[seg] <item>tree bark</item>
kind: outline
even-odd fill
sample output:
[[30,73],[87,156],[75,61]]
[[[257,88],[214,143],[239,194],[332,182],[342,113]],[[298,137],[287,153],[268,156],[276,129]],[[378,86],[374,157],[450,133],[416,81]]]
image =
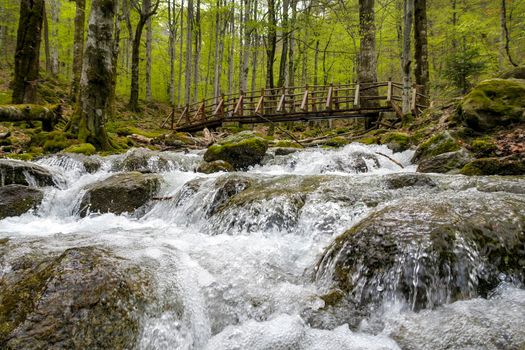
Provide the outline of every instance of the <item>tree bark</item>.
[[182,98],[181,100],[182,92],[182,73],[183,53],[184,23],[183,19],[184,7],[184,0],[181,0],[180,19],[180,28],[181,32],[180,36],[179,57],[178,83],[177,98],[177,104],[178,108],[181,108],[181,104]]
[[79,99],[77,110],[68,129],[77,134],[80,142],[89,142],[99,149],[106,150],[111,149],[112,145],[105,129],[105,123],[108,117],[109,104],[113,79],[113,61],[115,17],[117,13],[117,0],[93,0],[91,7],[81,80]]
[[415,76],[416,84],[421,87],[421,93],[425,95],[429,95],[429,71],[428,56],[427,21],[426,0],[415,0],[414,17],[415,18],[414,25],[414,43],[415,47],[414,51],[415,61]]
[[17,35],[17,42],[15,54],[15,60],[13,90],[12,99],[13,103],[32,103],[36,102],[37,94],[36,84],[37,84],[39,68],[39,58],[43,18],[45,9],[43,0],[21,0],[20,5],[20,16]]
[[276,25],[277,27],[276,19],[276,15],[275,0],[268,0],[268,13],[269,21],[268,25],[267,44],[266,52],[267,56],[266,69],[267,67],[266,76],[266,88],[274,88],[274,78],[273,67],[275,59],[276,43],[277,40],[276,35]]
[[[364,89],[368,84],[377,82],[377,58],[376,53],[375,22],[374,0],[359,0],[359,31],[361,40],[358,59],[358,81]],[[373,117],[365,119],[365,128],[369,128],[377,121],[377,117]],[[366,107],[371,107],[377,105],[377,102],[372,100],[366,100],[361,102],[361,106]],[[368,89],[366,93],[367,96],[378,96],[378,89]]]
[[188,0],[187,11],[187,17],[186,40],[186,49],[185,72],[185,104],[189,104],[191,101],[191,93],[192,59],[192,43],[193,21],[193,0]]
[[246,92],[248,88],[249,61],[252,28],[249,26],[251,5],[250,0],[244,0],[244,13],[242,22],[243,32],[243,46],[241,63],[240,80],[240,91]]
[[282,48],[280,62],[279,70],[278,87],[282,87],[285,86],[288,67],[287,64],[288,53],[289,37],[289,25],[288,18],[289,4],[289,0],[283,0],[282,4],[283,8],[282,21],[282,31],[283,29],[282,38]]
[[146,70],[145,74],[146,94],[146,100],[149,104],[152,100],[151,80],[152,64],[152,44],[153,36],[152,19],[150,16],[146,22]]
[[76,101],[78,93],[81,76],[82,68],[84,41],[85,13],[86,0],[76,0],[76,9],[74,23],[75,28],[74,35],[73,62],[73,78],[70,95],[73,102]]
[[195,23],[196,27],[195,34],[195,42],[193,62],[193,89],[194,87],[193,96],[193,101],[196,102],[198,101],[199,89],[199,65],[201,50],[201,35],[200,10],[201,3],[200,0],[197,0],[196,6]]
[[234,0],[231,0],[230,24],[230,43],[228,61],[228,94],[231,94],[233,90],[233,83],[234,65],[235,43],[235,4]]
[[410,88],[411,90],[410,73],[411,60],[410,58],[411,42],[410,37],[413,20],[414,8],[414,0],[404,0],[404,27],[403,42],[402,61],[403,83],[402,110],[404,115],[410,113]]

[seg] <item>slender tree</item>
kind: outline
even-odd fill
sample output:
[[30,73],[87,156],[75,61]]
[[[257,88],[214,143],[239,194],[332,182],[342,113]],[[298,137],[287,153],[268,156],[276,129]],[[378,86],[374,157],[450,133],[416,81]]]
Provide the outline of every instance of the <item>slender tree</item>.
[[410,56],[411,47],[411,43],[410,36],[412,28],[414,11],[414,0],[404,0],[404,24],[403,41],[402,62],[403,84],[403,90],[402,111],[406,116],[410,111],[410,90],[411,86],[410,81],[411,64],[412,62]]
[[152,68],[152,47],[153,35],[152,16],[146,22],[146,70],[145,74],[146,96],[146,100],[149,104],[152,100],[151,80]]
[[414,69],[416,84],[421,87],[421,93],[428,96],[429,90],[428,84],[429,82],[428,46],[427,33],[427,7],[426,0],[415,0],[414,15],[414,47],[415,69]]
[[268,29],[266,44],[266,53],[267,57],[266,68],[266,88],[274,88],[274,74],[273,70],[275,58],[277,40],[276,29],[277,25],[276,18],[276,7],[275,0],[268,0]]
[[[360,44],[358,62],[358,82],[363,85],[363,89],[368,84],[377,82],[377,65],[376,46],[375,23],[375,12],[374,8],[375,2],[374,0],[359,0],[359,31],[361,40]],[[367,118],[365,121],[365,128],[370,128],[377,119],[376,117],[372,118]],[[373,106],[377,103],[372,100],[367,100],[360,103],[364,107]],[[367,89],[366,96],[377,96],[378,92],[377,89]]]
[[514,61],[510,51],[510,37],[508,28],[507,23],[507,19],[506,0],[501,0],[500,13],[500,23],[502,35],[501,41],[504,43],[503,47],[509,61],[515,68],[519,65]]
[[83,54],[84,46],[85,13],[86,1],[84,0],[76,0],[76,7],[74,23],[74,35],[73,58],[73,78],[71,88],[71,92],[70,96],[72,101],[76,101],[77,96],[78,92],[82,69]]
[[149,18],[156,13],[160,2],[160,0],[154,0],[154,3],[150,0],[142,0],[142,3],[138,0],[131,0],[132,5],[139,14],[139,19],[134,33],[132,52],[132,64],[131,85],[129,105],[130,110],[134,111],[138,111],[139,83],[139,70],[140,48],[142,33],[145,25]]
[[17,36],[17,41],[15,55],[14,78],[12,99],[13,103],[35,103],[37,98],[37,83],[39,71],[39,58],[42,26],[45,9],[44,4],[44,0],[21,0],[20,5],[20,13]]

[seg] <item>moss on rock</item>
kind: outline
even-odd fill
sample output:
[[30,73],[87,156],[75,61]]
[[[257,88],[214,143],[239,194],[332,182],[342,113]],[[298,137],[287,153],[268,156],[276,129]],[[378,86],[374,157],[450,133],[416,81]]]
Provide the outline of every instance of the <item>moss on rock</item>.
[[471,149],[474,154],[478,157],[482,158],[494,156],[498,148],[493,139],[489,136],[484,136],[486,137],[477,138],[472,141],[471,145]]
[[81,143],[83,144],[78,144],[72,145],[67,148],[63,150],[63,152],[68,153],[77,153],[87,155],[92,155],[96,153],[96,149],[92,144],[88,143]]
[[511,156],[499,158],[495,157],[491,158],[482,158],[474,160],[466,165],[461,169],[460,173],[464,175],[525,175],[525,154],[517,154]]
[[468,127],[478,131],[484,131],[491,130],[497,127],[506,127],[514,123],[525,121],[525,80],[515,79],[491,79],[483,81],[479,84],[468,94],[464,98],[460,106],[460,112],[462,119]]
[[406,150],[410,148],[411,142],[411,137],[407,133],[401,132],[391,132],[384,134],[381,138],[381,144],[387,145],[394,152],[401,152]]
[[52,186],[55,184],[53,176],[48,170],[41,166],[23,161],[16,160],[0,159],[0,185],[17,184],[27,186],[36,184],[39,186]]
[[451,135],[448,131],[444,131],[431,137],[421,144],[417,148],[412,160],[413,163],[417,163],[425,159],[439,155],[439,154],[456,151],[460,149],[460,145]]
[[347,139],[343,137],[339,136],[338,137],[334,137],[327,140],[325,143],[326,146],[337,147],[342,147],[348,144],[349,143]]
[[262,160],[268,148],[268,141],[250,132],[241,132],[241,133],[230,136],[216,144],[210,146],[204,155],[204,160],[210,162],[218,160],[222,160],[228,162],[237,170],[242,170],[254,165],[259,164]]
[[18,216],[23,214],[39,205],[43,198],[43,192],[39,189],[21,185],[12,184],[6,186],[0,187],[0,219],[13,216]]
[[234,170],[232,165],[227,162],[220,160],[215,160],[217,161],[207,162],[202,162],[197,169],[197,171],[202,173],[209,174],[217,172],[230,172]]
[[463,149],[452,152],[443,153],[433,157],[424,160],[419,163],[417,170],[418,172],[429,173],[447,173],[451,174],[453,173],[457,174],[468,162],[472,161],[473,158],[469,152]]

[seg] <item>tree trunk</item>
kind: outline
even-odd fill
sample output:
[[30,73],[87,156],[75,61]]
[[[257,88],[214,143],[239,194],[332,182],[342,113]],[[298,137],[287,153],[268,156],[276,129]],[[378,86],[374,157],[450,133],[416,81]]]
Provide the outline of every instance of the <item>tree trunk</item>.
[[429,95],[429,89],[428,85],[429,81],[428,47],[427,34],[427,21],[426,0],[415,0],[414,17],[415,18],[414,25],[414,42],[415,48],[414,52],[415,60],[415,76],[416,84],[421,87],[421,93],[425,95]]
[[146,70],[145,74],[146,94],[146,100],[149,104],[152,100],[151,82],[152,60],[152,44],[153,36],[152,19],[153,18],[149,17],[146,23]]
[[295,26],[297,7],[297,0],[291,0],[292,14],[291,22],[289,28],[290,28],[289,37],[288,61],[288,72],[286,84],[288,86],[294,86],[295,82],[294,80],[295,70],[294,62],[295,36]]
[[244,0],[244,13],[242,22],[243,32],[243,47],[241,63],[240,80],[240,91],[246,92],[248,88],[249,61],[252,28],[247,25],[249,25],[251,5],[250,0]]
[[288,53],[289,37],[289,27],[288,18],[289,4],[289,0],[283,0],[282,4],[283,8],[282,21],[282,48],[279,69],[278,87],[282,87],[285,86],[288,67],[287,64]]
[[234,0],[231,1],[230,25],[230,46],[228,60],[228,94],[231,94],[233,90],[233,84],[234,64],[235,42],[235,5]]
[[186,49],[185,72],[185,104],[189,104],[191,101],[191,90],[192,56],[192,43],[193,21],[193,0],[188,0],[187,13],[186,43]]
[[51,72],[54,77],[57,77],[59,73],[59,45],[60,45],[58,29],[60,16],[60,0],[47,0],[51,4],[50,8],[52,25],[51,36],[52,37],[50,49],[51,57]]
[[44,2],[43,24],[44,45],[45,63],[46,72],[51,74],[52,72],[51,55],[50,51],[49,28],[49,24],[46,4]]
[[78,135],[78,139],[82,142],[89,142],[99,149],[106,150],[113,148],[105,129],[105,122],[108,117],[108,104],[111,92],[113,77],[113,59],[114,21],[117,10],[117,0],[92,0],[88,29],[80,89],[79,100],[76,114],[73,118],[70,129]]
[[79,84],[81,77],[83,56],[84,42],[85,13],[86,0],[76,0],[76,8],[74,24],[75,26],[74,37],[73,60],[73,78],[71,90],[71,100],[74,102],[77,98],[79,88]]
[[216,0],[215,19],[215,27],[214,52],[215,56],[214,65],[214,73],[213,92],[214,98],[215,96],[216,100],[221,93],[220,88],[220,62],[222,61],[222,57],[220,54],[220,45],[222,42],[222,33],[220,27],[221,27],[220,14],[220,0]]
[[193,85],[194,89],[193,94],[193,100],[195,103],[198,101],[199,89],[199,65],[201,50],[201,36],[200,9],[201,4],[200,0],[197,0],[196,7],[195,23],[196,27],[195,34],[195,50],[193,60]]
[[[252,40],[252,46],[251,44],[252,54],[252,69],[251,86],[251,90],[254,91],[256,90],[257,70],[258,57],[259,37],[257,32],[257,28],[255,27],[251,36]],[[254,0],[253,13],[253,19],[254,23],[257,23],[258,0]]]
[[179,64],[178,77],[177,100],[177,104],[178,108],[181,108],[181,104],[182,98],[181,100],[182,92],[182,73],[183,53],[184,23],[183,19],[184,7],[184,0],[181,0],[180,19],[180,28],[181,32],[180,36],[179,55]]
[[140,49],[141,37],[143,29],[145,25],[146,20],[142,17],[140,17],[136,27],[135,34],[133,39],[132,52],[132,62],[131,85],[129,105],[129,109],[133,111],[138,111],[139,107],[138,105],[139,91],[139,71]]
[[109,109],[108,115],[113,115],[115,111],[115,102],[116,92],[118,60],[120,48],[121,19],[126,15],[121,10],[121,3],[126,1],[124,0],[116,0],[116,12],[114,36],[113,40],[112,63],[113,70],[112,73],[112,80],[110,93],[108,105]]
[[[360,44],[358,60],[358,69],[357,74],[359,83],[362,84],[362,88],[365,88],[368,84],[377,82],[377,58],[376,54],[375,21],[374,0],[359,0],[359,22]],[[377,105],[377,102],[372,100],[365,100],[360,103],[362,107],[372,107]],[[373,123],[377,121],[377,117],[373,117],[365,119],[365,128],[370,128]],[[378,90],[373,88],[366,90],[366,96],[378,96]]]
[[17,35],[17,42],[15,56],[14,78],[12,99],[13,103],[32,103],[36,102],[37,94],[36,84],[37,84],[39,68],[39,58],[43,17],[45,9],[43,0],[21,0],[20,5],[20,16]]
[[266,52],[267,54],[267,58],[266,69],[267,67],[266,76],[266,88],[274,88],[274,78],[273,67],[275,58],[276,44],[276,25],[277,27],[276,19],[276,15],[275,0],[268,0],[268,13],[269,21],[268,25],[267,44]]
[[318,67],[319,49],[319,39],[316,39],[316,42],[314,56],[314,80],[313,84],[316,85],[318,85]]
[[59,122],[62,116],[62,109],[60,105],[47,105],[47,106],[27,104],[21,105],[0,105],[0,122],[9,122],[32,121],[42,121],[42,129],[45,131],[52,131],[53,127]]
[[410,112],[410,91],[411,87],[410,78],[410,69],[411,63],[410,54],[411,44],[410,37],[413,19],[414,9],[414,0],[404,0],[404,25],[403,44],[402,61],[403,83],[403,88],[402,111],[405,116]]

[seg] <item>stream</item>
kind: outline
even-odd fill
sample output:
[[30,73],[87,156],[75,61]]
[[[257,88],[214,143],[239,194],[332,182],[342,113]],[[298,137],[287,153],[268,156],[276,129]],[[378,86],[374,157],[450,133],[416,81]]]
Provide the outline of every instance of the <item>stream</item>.
[[[495,232],[510,232],[523,241],[525,218],[525,177],[467,177],[460,175],[417,174],[410,160],[414,152],[393,153],[385,146],[367,146],[355,143],[336,150],[308,149],[285,155],[268,153],[262,164],[243,172],[203,174],[194,171],[202,159],[202,151],[153,153],[143,171],[161,174],[163,182],[157,197],[133,213],[119,215],[93,213],[81,218],[79,206],[87,185],[103,180],[122,170],[122,163],[129,154],[92,158],[101,164],[99,170],[89,173],[79,158],[57,155],[49,156],[35,162],[56,174],[57,187],[46,187],[42,204],[34,211],[0,220],[0,239],[9,238],[14,245],[0,260],[0,278],[10,270],[11,261],[33,249],[58,253],[73,247],[96,246],[111,250],[115,255],[144,267],[152,276],[155,296],[140,317],[140,329],[136,344],[137,349],[251,349],[309,349],[522,349],[525,344],[525,291],[523,287],[523,271],[492,270],[483,250],[469,242],[469,235],[461,244],[457,238],[450,253],[460,258],[450,260],[450,272],[433,271],[421,261],[440,261],[442,255],[432,256],[425,234],[432,230],[432,204],[451,203],[447,210],[457,216],[458,223],[471,214]],[[346,253],[350,259],[363,250],[333,245],[337,237],[356,226],[374,222],[385,223],[384,233],[397,226],[374,217],[388,212],[390,223],[401,219],[414,236],[398,247],[389,263],[375,262],[366,255],[353,265],[360,266],[353,275],[351,288],[337,285],[340,258]],[[500,281],[486,293],[480,291],[479,275],[497,275]],[[379,246],[363,237],[359,242],[373,250]],[[406,217],[401,218],[392,208],[406,208]],[[521,264],[525,258],[525,248],[522,244]],[[400,274],[407,278],[407,283],[399,281]],[[336,302],[328,301],[335,294]]]

